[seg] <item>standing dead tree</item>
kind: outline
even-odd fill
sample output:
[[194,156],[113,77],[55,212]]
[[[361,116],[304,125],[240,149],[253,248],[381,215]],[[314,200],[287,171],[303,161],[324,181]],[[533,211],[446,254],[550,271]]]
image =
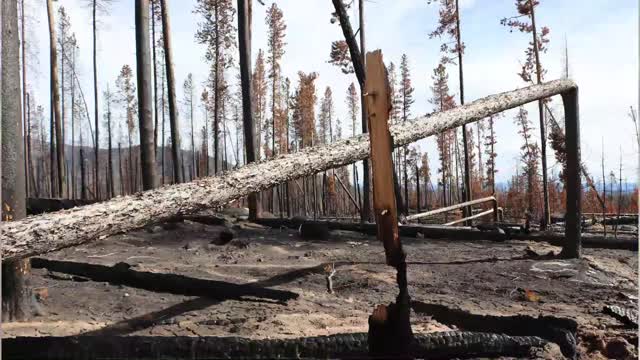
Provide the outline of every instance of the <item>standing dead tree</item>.
[[[245,149],[246,163],[250,164],[256,161],[255,126],[253,117],[252,94],[251,63],[251,0],[238,0],[238,26],[240,71],[242,95],[243,121],[243,127],[245,142]],[[248,198],[249,218],[253,220],[259,216],[260,212],[258,197],[257,192],[251,192]]]
[[[364,59],[355,37],[343,0],[332,0],[335,11],[333,17],[338,19],[342,30],[349,53],[348,58],[345,51],[341,52],[345,54],[339,58],[343,59],[339,62],[342,66],[344,71],[345,65],[350,59],[357,79],[360,87],[362,97],[364,93],[365,80]],[[363,200],[361,212],[361,221],[368,221],[370,218],[370,185],[369,162],[365,159],[363,162]],[[362,111],[362,132],[367,133],[366,109],[363,102]],[[363,4],[360,0],[360,22],[361,40],[364,40],[363,30]],[[340,48],[345,49],[344,44]],[[332,61],[334,59],[332,54]]]
[[[294,154],[283,155],[267,162],[249,164],[220,176],[200,179],[191,183],[173,185],[74,209],[32,217],[20,221],[3,223],[1,227],[4,237],[1,248],[5,261],[44,253],[104,238],[110,235],[135,229],[181,214],[192,214],[207,208],[223,205],[229,202],[272,187],[281,183],[352,163],[369,157],[369,139],[367,133],[353,138],[341,140],[325,146],[305,148]],[[394,147],[400,147],[419,140],[539,99],[562,94],[565,105],[568,158],[567,193],[566,236],[562,257],[581,257],[581,235],[580,212],[581,198],[579,168],[580,161],[577,98],[577,86],[571,81],[566,79],[553,81],[487,97],[457,108],[390,127],[390,133],[394,140]]]
[[[64,144],[62,130],[62,124],[60,98],[60,84],[58,74],[58,68],[56,42],[56,35],[52,0],[47,0],[47,7],[49,30],[50,58],[50,73],[51,77],[50,86],[53,110],[53,119],[55,134],[55,155],[57,179],[56,183],[57,187],[52,185],[52,191],[55,190],[56,196],[62,196],[65,186],[64,155]],[[53,174],[53,151],[51,166]],[[54,178],[52,174],[52,183]],[[52,139],[54,132],[52,131]]]
[[[171,34],[168,11],[167,0],[160,0],[161,9],[163,36],[165,61],[167,81],[169,104],[169,110],[171,137],[174,182],[181,183],[183,180],[181,169],[181,155],[180,157],[181,146],[178,121],[178,115],[177,102],[175,90],[175,80],[173,62],[173,56],[171,44]],[[148,30],[148,20],[146,29]]]
[[[2,179],[1,184],[1,212],[2,222],[14,221],[26,217],[26,188],[24,160],[23,138],[21,132],[22,109],[20,91],[20,49],[18,33],[18,20],[17,1],[1,1],[0,11],[2,15],[0,69],[1,88],[0,99],[0,114],[1,118],[0,137],[0,150]],[[29,260],[15,259],[11,261],[2,261],[2,321],[6,322],[25,319],[28,315],[28,302],[30,294],[25,280],[30,270]]]
[[[149,0],[136,0],[135,14],[136,36],[136,51],[138,102],[138,111],[140,146],[140,154],[142,173],[142,182],[144,190],[153,189],[157,184],[157,178],[155,160],[154,128],[152,116],[151,75],[151,61],[149,27]],[[162,0],[164,34],[166,53],[170,59],[170,47],[168,26],[164,27],[166,21],[166,8],[165,1]],[[171,72],[170,81],[170,87],[173,83],[173,71],[171,67],[168,72]],[[178,119],[172,119],[172,133],[173,131],[173,123]],[[175,91],[174,94],[173,104],[175,107]],[[175,136],[174,142],[179,142]],[[166,62],[170,65],[170,60]],[[172,93],[170,89],[170,98]]]

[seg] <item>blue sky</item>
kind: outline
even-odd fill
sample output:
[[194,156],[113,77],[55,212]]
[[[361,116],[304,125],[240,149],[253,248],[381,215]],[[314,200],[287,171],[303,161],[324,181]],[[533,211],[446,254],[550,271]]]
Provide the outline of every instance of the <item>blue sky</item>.
[[[617,170],[619,159],[622,154],[623,176],[630,181],[637,180],[638,162],[634,128],[628,115],[629,105],[638,106],[638,5],[636,0],[542,0],[536,15],[539,26],[547,26],[551,28],[549,52],[542,55],[543,65],[548,69],[547,80],[561,77],[565,37],[568,44],[571,76],[580,86],[581,143],[583,159],[593,174],[598,173],[601,147],[604,140],[607,172]],[[464,63],[466,100],[470,101],[494,93],[513,89],[524,85],[517,75],[529,37],[518,32],[511,33],[498,23],[500,19],[515,14],[514,0],[461,0],[462,38],[466,45]],[[386,61],[399,62],[401,55],[406,52],[410,60],[415,102],[412,113],[416,116],[430,112],[430,76],[440,57],[438,39],[428,39],[428,33],[436,27],[438,7],[423,0],[366,0],[366,32],[368,49],[382,49]],[[319,98],[327,85],[332,87],[337,116],[344,120],[346,116],[345,93],[353,77],[326,63],[331,41],[342,37],[339,27],[329,23],[332,6],[330,0],[278,0],[288,26],[283,71],[295,84],[298,71],[320,73],[317,85]],[[110,16],[103,16],[99,36],[99,85],[102,91],[108,82],[112,88],[119,69],[126,63],[135,69],[134,19],[133,0],[114,0]],[[176,78],[179,86],[191,71],[200,90],[209,68],[204,59],[204,46],[195,44],[194,36],[199,18],[193,12],[195,0],[169,1],[173,34]],[[27,13],[33,20],[34,26],[27,36],[35,40],[39,49],[38,61],[29,64],[32,69],[31,84],[38,102],[48,104],[48,41],[45,3],[41,0],[27,0]],[[89,107],[92,108],[91,43],[90,13],[84,0],[59,0],[54,4],[67,8],[80,45],[80,74]],[[520,141],[513,123],[513,112],[505,112],[506,116],[497,122],[499,180],[504,182],[514,170],[518,157]],[[265,8],[255,1],[253,25],[253,55],[266,46]],[[437,155],[433,138],[419,142],[419,146],[430,153],[432,168],[436,168]],[[457,69],[450,67],[450,89],[458,94]],[[537,106],[527,106],[532,120],[537,124]],[[557,114],[562,114],[560,98],[551,103]],[[549,150],[549,163],[553,171],[559,169]],[[353,22],[357,17],[356,9],[349,11]],[[273,0],[264,0],[268,7]],[[181,86],[176,90],[181,97]]]

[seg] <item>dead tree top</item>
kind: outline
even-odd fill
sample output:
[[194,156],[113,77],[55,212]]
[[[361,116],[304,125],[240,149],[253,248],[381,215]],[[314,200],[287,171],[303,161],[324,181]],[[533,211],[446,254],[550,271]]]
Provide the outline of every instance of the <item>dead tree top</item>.
[[[352,138],[341,140],[325,146],[307,148],[297,153],[282,155],[268,161],[253,163],[215,177],[203,178],[189,183],[177,184],[114,199],[104,202],[54,213],[28,217],[19,221],[0,223],[0,230],[2,234],[2,261],[42,254],[63,248],[101,239],[116,234],[144,227],[149,224],[179,215],[192,214],[208,208],[220,206],[253,193],[273,187],[284,182],[362,160],[369,156],[369,138],[367,133]],[[485,97],[463,106],[444,112],[422,117],[390,128],[391,135],[394,139],[394,147],[399,147],[436,134],[539,99],[546,98],[578,87],[572,80],[562,79]]]

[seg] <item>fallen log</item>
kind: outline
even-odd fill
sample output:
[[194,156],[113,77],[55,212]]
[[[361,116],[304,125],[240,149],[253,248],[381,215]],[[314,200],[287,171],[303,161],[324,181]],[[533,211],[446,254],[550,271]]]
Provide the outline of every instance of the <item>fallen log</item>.
[[[31,216],[19,221],[0,223],[0,230],[3,234],[2,251],[3,261],[41,254],[84,243],[103,239],[111,235],[141,228],[150,223],[178,215],[194,214],[204,209],[220,206],[253,193],[271,188],[281,183],[362,160],[369,156],[369,142],[368,133],[324,146],[310,147],[296,153],[280,155],[272,160],[249,164],[238,169],[224,173],[219,176],[203,178],[192,182],[167,186],[82,207],[38,216]],[[567,78],[489,96],[456,108],[392,126],[389,131],[394,140],[394,147],[400,147],[433,135],[542,98],[577,90],[576,84]]]
[[242,285],[221,281],[194,278],[181,275],[146,272],[133,270],[127,263],[118,263],[112,266],[37,258],[31,258],[31,268],[44,268],[48,270],[83,277],[94,281],[105,282],[159,292],[163,292],[188,296],[202,296],[217,300],[240,299],[246,297],[259,297],[282,302],[297,298],[298,294],[288,291],[278,290],[249,285]]
[[[26,359],[57,359],[124,358],[219,359],[269,359],[284,358],[288,359],[317,358],[365,359],[369,357],[367,338],[366,332],[291,339],[251,339],[236,337],[219,337],[207,336],[199,337],[177,336],[115,336],[23,337],[3,339],[2,354],[8,358]],[[410,354],[414,358],[444,359],[475,356],[480,357],[527,356],[532,348],[542,348],[548,342],[538,337],[530,336],[513,336],[491,333],[465,332],[451,331],[416,335],[411,345]]]
[[[526,240],[538,242],[546,242],[552,245],[559,246],[565,245],[565,234],[557,232],[528,232],[513,228],[507,233],[488,229],[495,229],[495,226],[477,228],[467,227],[454,227],[439,225],[424,225],[412,224],[412,225],[399,225],[399,235],[405,237],[414,237],[421,236],[428,239],[441,239],[473,241],[478,240],[498,241],[515,240]],[[582,246],[588,248],[616,249],[638,251],[637,237],[620,235],[616,238],[609,236],[605,237],[601,235],[586,233],[582,233]],[[318,221],[304,220],[307,223],[314,222],[325,226],[332,230],[342,230],[360,232],[372,236],[376,234],[376,225],[371,223],[361,223],[326,221]],[[275,228],[283,226],[295,229],[299,227],[303,220],[293,219],[256,219],[258,224]],[[512,225],[521,226],[516,224]]]

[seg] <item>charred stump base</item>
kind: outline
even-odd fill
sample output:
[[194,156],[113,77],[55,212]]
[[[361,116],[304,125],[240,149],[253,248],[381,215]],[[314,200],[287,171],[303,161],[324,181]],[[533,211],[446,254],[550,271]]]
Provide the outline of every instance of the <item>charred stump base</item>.
[[28,316],[30,312],[30,292],[27,283],[27,278],[30,271],[30,265],[29,260],[20,260],[3,262],[1,267],[2,275],[2,321],[4,322],[25,320]]
[[397,281],[400,291],[395,303],[387,305],[378,305],[374,310],[368,321],[369,325],[368,337],[369,353],[375,357],[387,358],[391,357],[396,358],[410,358],[411,348],[414,339],[410,323],[410,298],[408,294],[408,285],[406,275],[406,264],[403,253],[402,259],[396,268],[397,270]]

